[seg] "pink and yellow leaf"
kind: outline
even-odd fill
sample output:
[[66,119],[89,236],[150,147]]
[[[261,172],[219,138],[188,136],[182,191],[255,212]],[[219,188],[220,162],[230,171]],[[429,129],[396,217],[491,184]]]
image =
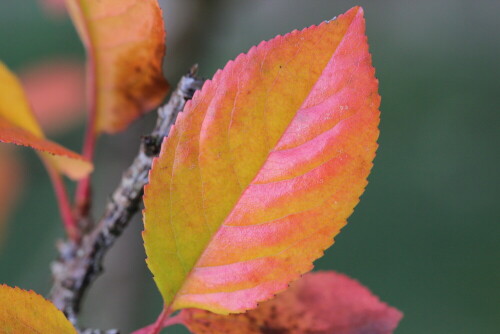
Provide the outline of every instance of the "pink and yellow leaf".
[[246,311],[288,287],[290,283],[313,268],[313,263],[333,242],[333,238],[346,223],[365,188],[377,146],[380,98],[365,34],[365,24],[362,8],[356,7],[334,20],[264,42],[231,61],[189,101],[162,147],[160,157],[155,160],[145,192],[144,237],[148,265],[167,306],[174,310],[193,307],[223,314]]

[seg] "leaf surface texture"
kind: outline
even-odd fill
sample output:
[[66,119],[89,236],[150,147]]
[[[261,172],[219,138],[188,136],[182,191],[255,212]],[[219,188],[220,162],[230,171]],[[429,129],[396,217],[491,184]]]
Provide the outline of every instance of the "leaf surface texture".
[[145,225],[144,238],[148,264],[167,306],[173,310],[194,307],[221,313],[241,312],[256,307],[256,303],[270,298],[313,267],[312,263],[333,243],[333,238],[345,224],[365,188],[377,146],[380,98],[365,34],[365,25],[362,8],[356,7],[334,20],[264,42],[231,61],[189,101],[162,147],[160,157],[155,160],[145,194]]
[[0,334],[36,334],[40,333],[77,334],[77,332],[61,311],[56,308],[53,304],[34,292],[11,287],[4,285],[0,285]]

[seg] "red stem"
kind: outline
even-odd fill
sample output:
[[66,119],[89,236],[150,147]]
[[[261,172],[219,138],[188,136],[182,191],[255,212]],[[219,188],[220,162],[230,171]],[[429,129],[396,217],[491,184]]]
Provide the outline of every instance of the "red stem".
[[[90,161],[93,161],[96,139],[96,123],[97,103],[96,98],[97,90],[95,74],[95,65],[93,51],[91,45],[86,45],[87,51],[87,79],[86,83],[87,97],[87,101],[89,112],[82,153],[83,156]],[[79,217],[86,217],[90,209],[91,187],[91,180],[89,175],[78,182],[75,197],[75,202],[77,213]]]
[[[87,216],[90,208],[91,188],[91,179],[89,175],[79,181],[77,187],[75,194],[75,203],[78,216],[83,217]],[[93,160],[94,151],[95,143],[95,135],[94,126],[92,120],[94,117],[92,116],[93,112],[91,112],[87,126],[84,143],[82,155],[84,157],[89,161]]]
[[148,334],[157,334],[162,330],[164,326],[163,325],[164,321],[167,319],[171,312],[170,309],[166,309],[164,308],[158,317],[156,321],[152,326]]
[[71,206],[66,188],[60,173],[48,162],[44,161],[53,186],[58,203],[60,214],[65,228],[69,238],[75,242],[78,242],[79,238],[79,230],[77,226],[75,218],[73,215]]
[[164,328],[174,325],[178,324],[182,324],[183,323],[179,313],[175,316],[168,318],[163,321],[162,326]]
[[169,316],[173,311],[164,308],[158,317],[154,324],[151,325],[133,332],[132,334],[159,334],[162,329],[175,324],[181,324],[182,322],[181,318],[177,315],[173,317],[169,318]]

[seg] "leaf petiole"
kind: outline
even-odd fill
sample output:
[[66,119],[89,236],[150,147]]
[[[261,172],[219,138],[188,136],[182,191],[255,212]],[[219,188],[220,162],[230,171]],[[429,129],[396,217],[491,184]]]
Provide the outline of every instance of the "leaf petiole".
[[162,329],[176,324],[182,324],[182,321],[178,314],[172,317],[168,317],[174,312],[169,308],[164,308],[158,317],[154,324],[151,325],[138,330],[131,334],[159,334]]
[[74,217],[66,188],[60,173],[48,162],[44,159],[42,159],[45,165],[52,183],[57,200],[59,208],[60,215],[69,238],[76,243],[79,240],[80,236],[75,217]]
[[[87,69],[87,102],[89,110],[82,152],[83,156],[90,161],[93,161],[97,134],[95,129],[96,115],[96,94],[95,65],[93,60],[94,56],[88,56]],[[91,176],[89,175],[78,182],[75,197],[75,208],[78,218],[87,218],[89,214],[91,203]],[[88,53],[94,52],[90,46],[89,47]],[[90,226],[83,226],[84,230]]]

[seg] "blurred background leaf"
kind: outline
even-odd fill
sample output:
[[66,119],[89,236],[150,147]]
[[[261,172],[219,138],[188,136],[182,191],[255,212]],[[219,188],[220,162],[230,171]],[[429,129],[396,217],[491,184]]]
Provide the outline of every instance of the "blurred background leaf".
[[[202,75],[209,77],[229,60],[263,40],[330,19],[355,5],[364,6],[367,23],[367,32],[382,96],[380,146],[368,187],[348,225],[338,237],[336,243],[317,264],[318,269],[335,269],[359,280],[383,300],[403,311],[405,315],[396,333],[496,333],[500,325],[500,266],[498,190],[500,103],[498,22],[499,2],[491,0],[380,1],[220,0],[162,0],[167,30],[167,78],[174,84],[195,61],[200,64]],[[27,150],[19,150],[26,165],[25,189],[16,210],[10,217],[8,233],[0,259],[0,282],[47,294],[50,287],[49,263],[55,255],[54,241],[63,234],[49,180],[35,155]],[[141,236],[142,224],[138,216],[105,261],[106,273],[94,284],[83,307],[84,324],[104,328],[119,327],[126,333],[153,322],[161,307],[161,298],[145,265]],[[41,62],[65,58],[83,62],[84,52],[68,18],[46,14],[38,0],[0,2],[0,59],[17,72]],[[99,140],[94,181],[96,217],[101,213],[105,201],[138,148],[140,135],[152,128],[155,115],[151,113],[121,135],[103,137]],[[82,125],[51,137],[73,150],[81,149]],[[177,327],[167,333],[187,333]]]
[[20,78],[27,97],[42,128],[47,134],[62,133],[69,130],[82,122],[84,118],[85,96],[85,67],[82,63],[67,58],[55,59],[34,64],[31,66],[23,67],[20,74]]

